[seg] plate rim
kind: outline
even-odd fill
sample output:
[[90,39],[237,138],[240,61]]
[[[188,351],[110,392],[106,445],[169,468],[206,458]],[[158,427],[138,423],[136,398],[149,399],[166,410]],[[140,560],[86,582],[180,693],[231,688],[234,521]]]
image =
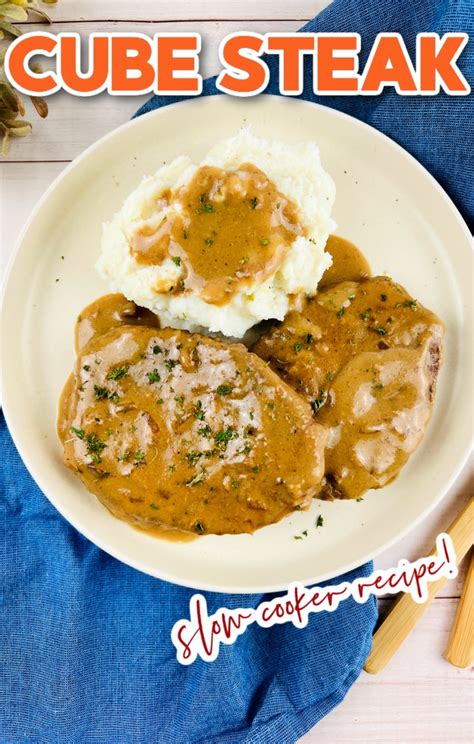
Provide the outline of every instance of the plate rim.
[[[248,586],[234,586],[230,589],[217,583],[199,582],[177,578],[165,570],[157,570],[148,564],[123,555],[121,549],[105,545],[101,538],[92,537],[93,529],[77,524],[75,517],[67,515],[69,510],[63,505],[58,505],[56,497],[51,495],[48,488],[42,485],[43,477],[36,467],[28,465],[19,424],[15,424],[15,413],[9,409],[8,398],[2,390],[2,407],[6,423],[15,446],[28,472],[43,494],[64,519],[83,536],[105,552],[126,565],[153,577],[192,589],[229,594],[252,594],[285,591],[289,583],[260,585],[249,590]],[[37,215],[61,181],[95,150],[127,129],[136,126],[143,118],[158,118],[170,107],[185,107],[198,100],[205,105],[219,105],[217,101],[228,100],[228,96],[215,95],[188,99],[171,103],[131,119],[107,133],[74,158],[54,179],[36,203],[20,231],[5,271],[0,302],[0,313],[4,322],[9,283],[25,237]],[[471,233],[459,210],[438,181],[417,159],[394,140],[371,125],[343,112],[326,105],[301,99],[287,98],[273,94],[262,94],[250,100],[262,98],[299,105],[323,110],[330,115],[347,120],[354,126],[369,130],[372,135],[387,141],[390,146],[419,169],[441,196],[444,204],[460,227],[467,244],[471,241]],[[324,572],[316,577],[297,579],[305,586],[313,584],[315,580],[319,583],[349,572],[371,560],[401,540],[421,523],[442,501],[462,471],[472,450],[472,437],[460,453],[457,466],[452,472],[439,496],[427,505],[413,521],[389,540],[360,558],[345,565],[335,573],[331,571]]]

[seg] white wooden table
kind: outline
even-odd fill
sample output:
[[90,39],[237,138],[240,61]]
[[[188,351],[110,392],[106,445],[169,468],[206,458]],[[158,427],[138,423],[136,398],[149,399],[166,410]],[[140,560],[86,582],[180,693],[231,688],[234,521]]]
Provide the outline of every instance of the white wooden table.
[[[372,677],[364,672],[338,708],[303,738],[302,742],[323,744],[336,742],[401,744],[445,742],[452,744],[473,741],[474,735],[472,672],[453,668],[442,658],[463,581],[464,570],[456,580],[448,583],[390,665],[378,676]],[[218,67],[217,48],[222,37],[231,31],[252,30],[260,32],[295,30],[327,4],[327,0],[176,0],[170,2],[147,0],[60,0],[58,7],[48,6],[56,22],[52,30],[88,32],[108,30],[139,31],[145,33],[172,30],[201,32],[203,39],[201,66],[204,75],[216,73]],[[128,119],[144,99],[100,96],[86,101],[59,93],[50,100],[50,115],[44,122],[28,111],[27,117],[35,124],[33,134],[27,139],[14,142],[7,160],[0,161],[0,240],[3,269],[13,248],[16,237],[36,201],[68,162],[103,135]],[[472,473],[467,467],[437,510],[411,534],[377,559],[377,567],[394,566],[401,557],[412,559],[426,554],[438,533],[450,522],[472,491]],[[381,614],[391,607],[392,599],[381,599]]]

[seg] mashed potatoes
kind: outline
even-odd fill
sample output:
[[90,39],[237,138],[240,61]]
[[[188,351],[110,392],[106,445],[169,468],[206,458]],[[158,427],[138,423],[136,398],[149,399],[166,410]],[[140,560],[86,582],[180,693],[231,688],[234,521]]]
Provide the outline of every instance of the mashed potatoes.
[[113,291],[122,293],[129,299],[157,314],[163,325],[195,331],[203,330],[240,338],[252,326],[264,319],[283,319],[290,307],[295,307],[303,296],[314,294],[319,280],[331,263],[331,257],[323,250],[333,226],[330,215],[335,196],[335,184],[322,167],[317,146],[313,141],[293,145],[257,138],[248,130],[241,130],[236,136],[213,147],[198,166],[187,157],[179,157],[144,180],[130,195],[112,221],[104,225],[100,256],[96,267]]

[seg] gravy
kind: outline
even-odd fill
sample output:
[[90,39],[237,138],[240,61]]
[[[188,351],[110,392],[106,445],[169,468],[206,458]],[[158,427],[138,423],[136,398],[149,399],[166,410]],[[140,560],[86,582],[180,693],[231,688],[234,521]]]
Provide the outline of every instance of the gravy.
[[381,487],[393,480],[421,440],[431,415],[437,376],[441,360],[441,349],[444,330],[440,320],[388,277],[376,277],[362,281],[340,281],[346,271],[352,279],[364,265],[352,249],[349,254],[357,260],[346,261],[347,252],[335,252],[330,278],[340,280],[337,284],[327,281],[301,312],[290,312],[282,323],[274,325],[253,347],[254,352],[270,363],[273,369],[308,400],[318,421],[328,429],[328,442],[325,454],[326,481],[322,494],[327,497],[358,498],[368,489]]
[[371,269],[367,260],[358,247],[348,240],[340,236],[334,235],[330,235],[326,244],[325,249],[333,257],[333,263],[324,273],[318,285],[318,291],[343,281],[349,281],[360,282],[372,276]]
[[160,328],[159,319],[155,314],[144,308],[138,307],[135,303],[128,300],[121,294],[109,294],[94,301],[83,310],[77,318],[74,335],[76,352],[82,350],[92,339],[105,333],[113,328],[117,328],[126,325],[140,325]]
[[80,349],[73,375],[67,383],[60,404],[58,426],[66,464],[114,515],[142,528],[170,538],[162,529],[173,529],[195,534],[250,532],[277,521],[291,511],[308,507],[320,484],[323,474],[324,429],[314,421],[307,403],[273,373],[263,361],[239,344],[232,345],[184,331],[125,325],[96,336]]
[[138,263],[155,265],[170,257],[181,270],[179,282],[157,287],[157,291],[180,293],[190,290],[197,291],[205,302],[218,305],[226,304],[241,288],[254,282],[257,278],[261,281],[275,272],[296,237],[305,233],[300,222],[296,205],[281,193],[262,171],[252,164],[243,164],[235,171],[226,171],[216,167],[204,166],[198,168],[190,183],[174,191],[167,191],[160,197],[160,208],[170,210],[156,230],[142,230],[134,235],[131,242],[131,252]]

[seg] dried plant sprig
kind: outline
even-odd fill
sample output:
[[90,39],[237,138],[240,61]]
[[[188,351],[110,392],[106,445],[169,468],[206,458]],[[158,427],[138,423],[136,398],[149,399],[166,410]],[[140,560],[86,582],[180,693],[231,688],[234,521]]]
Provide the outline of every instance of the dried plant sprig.
[[[38,4],[37,0],[0,0],[0,39],[5,40],[0,51],[0,129],[1,147],[0,152],[3,157],[8,154],[11,137],[25,137],[32,131],[31,123],[23,119],[25,112],[25,107],[20,97],[6,79],[4,71],[4,57],[9,44],[13,39],[21,35],[22,31],[10,21],[22,22],[27,21],[30,13],[38,15],[49,24],[52,20]],[[48,113],[48,108],[45,100],[38,97],[31,97],[31,101],[40,117],[45,118]],[[57,0],[41,0],[41,4],[50,5],[56,4]]]

